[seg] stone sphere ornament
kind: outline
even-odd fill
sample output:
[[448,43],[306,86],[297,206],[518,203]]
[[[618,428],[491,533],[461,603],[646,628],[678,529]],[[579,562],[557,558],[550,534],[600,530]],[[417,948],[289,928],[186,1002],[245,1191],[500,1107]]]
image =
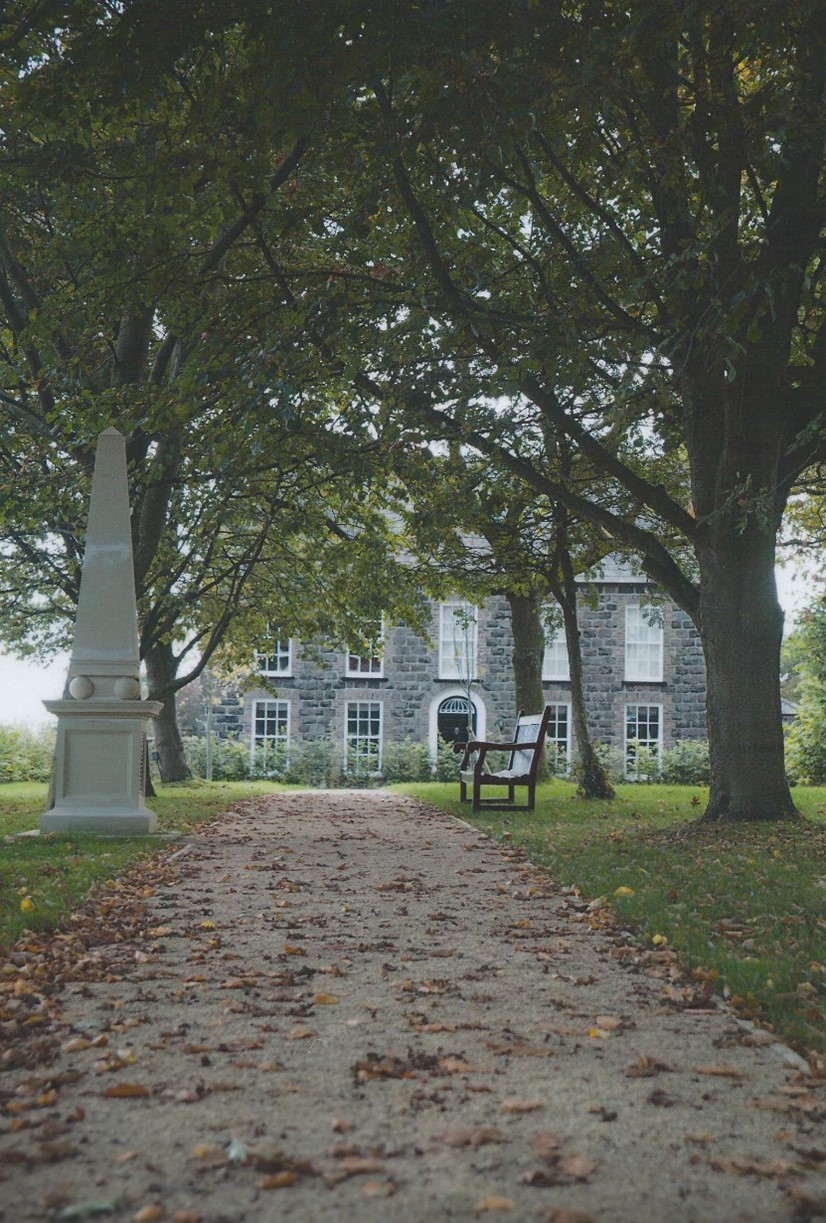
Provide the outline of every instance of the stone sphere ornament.
[[89,698],[94,691],[94,684],[90,678],[86,676],[80,675],[75,677],[70,681],[69,688],[69,692],[74,699],[81,700],[85,700]]
[[114,684],[114,693],[117,698],[121,700],[128,701],[138,700],[140,697],[140,684],[138,680],[132,677],[123,677],[116,680]]

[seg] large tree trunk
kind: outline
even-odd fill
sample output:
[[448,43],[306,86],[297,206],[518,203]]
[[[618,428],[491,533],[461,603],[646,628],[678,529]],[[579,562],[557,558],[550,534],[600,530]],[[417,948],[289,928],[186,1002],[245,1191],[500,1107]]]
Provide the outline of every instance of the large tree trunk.
[[[507,593],[510,612],[514,648],[512,657],[514,674],[516,711],[531,714],[541,712],[544,708],[545,702],[542,684],[542,665],[545,641],[542,619],[542,600],[538,591],[533,587],[527,595]],[[537,774],[538,780],[548,779],[549,773],[546,755],[543,750]]]
[[191,772],[185,758],[184,747],[177,720],[175,682],[177,666],[171,644],[162,643],[149,650],[145,658],[149,699],[163,701],[163,708],[158,716],[154,719],[156,748],[159,760],[159,769],[162,781],[166,783],[190,779]]
[[785,776],[779,676],[783,615],[778,602],[774,569],[775,552],[773,534],[753,528],[740,533],[728,523],[713,529],[707,546],[697,547],[701,576],[699,628],[707,666],[707,714],[711,763],[711,790],[705,818],[712,820],[773,820],[798,817]]

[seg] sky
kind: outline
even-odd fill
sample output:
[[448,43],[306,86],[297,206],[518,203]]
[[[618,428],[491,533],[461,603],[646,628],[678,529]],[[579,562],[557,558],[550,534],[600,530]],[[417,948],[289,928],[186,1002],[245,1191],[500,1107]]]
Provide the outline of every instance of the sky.
[[[32,727],[57,724],[55,718],[46,711],[42,703],[45,699],[59,699],[62,694],[69,656],[63,655],[48,666],[20,660],[0,654],[0,725],[26,725]],[[786,615],[787,630],[792,626],[796,614],[813,596],[814,591],[811,584],[791,567],[777,570],[779,596]]]

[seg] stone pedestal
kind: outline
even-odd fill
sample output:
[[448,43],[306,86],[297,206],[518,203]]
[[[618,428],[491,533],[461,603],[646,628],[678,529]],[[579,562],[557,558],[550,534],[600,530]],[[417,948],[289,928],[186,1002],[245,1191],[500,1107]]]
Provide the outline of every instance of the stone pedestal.
[[144,804],[144,747],[147,722],[161,711],[162,703],[140,701],[138,629],[132,554],[125,440],[119,432],[107,428],[98,440],[72,655],[69,668],[69,699],[43,702],[50,713],[58,716],[54,804],[40,819],[40,832],[79,831],[109,835],[142,835],[156,830],[156,817]]
[[157,823],[154,813],[144,805],[144,750],[147,722],[163,708],[160,702],[124,701],[115,699],[84,703],[73,700],[45,701],[46,708],[58,717],[55,776],[54,806],[41,817],[40,828],[43,833],[54,831],[80,831],[105,835],[142,835],[155,831]]

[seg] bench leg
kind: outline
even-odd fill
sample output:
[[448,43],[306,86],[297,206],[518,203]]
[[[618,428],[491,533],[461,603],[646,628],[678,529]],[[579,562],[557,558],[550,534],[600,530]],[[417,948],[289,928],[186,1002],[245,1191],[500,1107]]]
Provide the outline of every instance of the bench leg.
[[472,810],[477,813],[481,808],[481,787],[479,775],[475,771],[473,785],[473,795]]
[[460,802],[467,802],[467,788],[466,784],[464,780],[460,779]]

